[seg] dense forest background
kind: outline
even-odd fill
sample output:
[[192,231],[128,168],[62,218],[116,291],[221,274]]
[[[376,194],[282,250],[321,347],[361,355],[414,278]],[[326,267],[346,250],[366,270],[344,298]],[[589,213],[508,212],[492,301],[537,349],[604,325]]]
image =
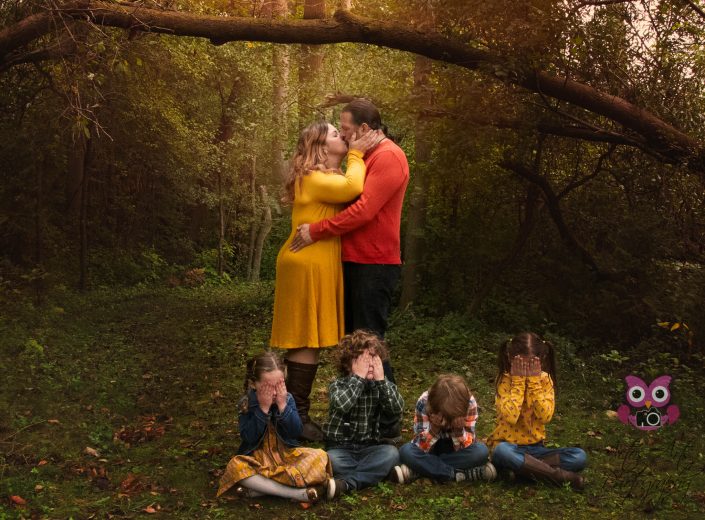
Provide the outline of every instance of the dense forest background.
[[[361,44],[287,45],[241,41],[218,45],[203,38],[179,37],[113,28],[58,15],[62,2],[14,0],[1,3],[0,22],[8,30],[32,14],[54,12],[50,30],[24,47],[2,50],[0,100],[0,242],[3,294],[41,301],[57,288],[89,289],[140,284],[232,284],[273,278],[276,252],[289,231],[289,209],[279,203],[281,175],[301,127],[319,117],[336,123],[341,104],[352,96],[367,96],[380,106],[384,120],[407,153],[412,171],[403,224],[405,269],[400,304],[434,315],[459,313],[521,328],[555,324],[574,333],[614,344],[636,344],[655,335],[658,322],[687,323],[678,341],[687,342],[705,328],[699,307],[705,296],[705,215],[702,167],[667,156],[619,123],[585,109],[514,85],[500,66],[470,70],[401,51]],[[509,58],[517,66],[564,76],[630,102],[695,138],[703,134],[705,107],[703,84],[705,18],[697,3],[678,0],[603,2],[537,0],[529,2],[360,2],[352,6],[356,13],[416,30],[420,38],[429,31]],[[138,21],[140,8],[269,20],[329,17],[347,2],[206,0],[197,2],[141,2],[130,4]]]
[[[141,0],[0,0],[0,471],[0,518],[196,518],[548,518],[595,518],[701,518],[705,509],[702,424],[705,312],[705,5],[702,0],[405,0]],[[557,411],[548,429],[550,446],[580,445],[589,453],[587,492],[503,482],[439,487],[426,482],[394,487],[387,483],[308,511],[283,501],[216,498],[217,480],[239,443],[234,409],[241,395],[244,360],[268,345],[276,254],[290,232],[290,208],[280,202],[282,177],[301,128],[320,117],[336,124],[343,104],[359,95],[373,100],[410,161],[411,177],[402,220],[403,273],[387,338],[405,402],[404,435],[409,440],[415,400],[441,371],[464,374],[480,404],[479,438],[493,431],[497,345],[523,329],[539,332],[555,343],[559,361]],[[673,401],[682,409],[679,423],[653,432],[641,432],[615,420],[628,373],[648,378],[672,374]],[[312,415],[323,423],[327,410],[327,385],[335,375],[332,352],[325,352],[317,380]]]

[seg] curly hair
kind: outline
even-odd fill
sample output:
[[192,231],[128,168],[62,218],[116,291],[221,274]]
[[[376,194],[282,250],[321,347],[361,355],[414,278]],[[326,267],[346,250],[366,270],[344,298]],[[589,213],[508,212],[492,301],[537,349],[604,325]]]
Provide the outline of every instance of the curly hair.
[[377,354],[383,361],[388,359],[388,350],[386,344],[381,338],[371,331],[362,329],[358,329],[352,333],[344,336],[339,343],[337,364],[339,371],[342,376],[350,375],[352,368],[352,362],[364,352],[368,348]]

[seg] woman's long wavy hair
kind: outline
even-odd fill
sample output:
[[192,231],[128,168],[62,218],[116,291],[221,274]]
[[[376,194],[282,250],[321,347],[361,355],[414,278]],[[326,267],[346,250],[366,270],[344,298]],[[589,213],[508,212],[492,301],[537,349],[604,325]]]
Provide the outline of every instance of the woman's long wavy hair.
[[284,194],[281,200],[285,203],[293,203],[295,196],[296,185],[303,176],[314,170],[328,171],[325,165],[327,158],[326,140],[328,132],[328,123],[324,121],[319,121],[311,124],[303,129],[297,143],[296,150],[290,161],[290,166],[286,178],[284,188]]

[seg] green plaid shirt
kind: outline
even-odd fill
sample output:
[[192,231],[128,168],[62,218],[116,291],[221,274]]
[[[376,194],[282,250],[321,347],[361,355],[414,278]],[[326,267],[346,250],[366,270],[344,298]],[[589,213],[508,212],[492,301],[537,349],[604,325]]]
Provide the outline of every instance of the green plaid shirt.
[[382,414],[388,417],[401,417],[404,403],[402,397],[398,391],[396,385],[385,379],[381,381],[367,381],[355,375],[335,379],[329,387],[329,422],[324,425],[324,430],[328,447],[355,444],[373,444],[379,442],[379,421]]

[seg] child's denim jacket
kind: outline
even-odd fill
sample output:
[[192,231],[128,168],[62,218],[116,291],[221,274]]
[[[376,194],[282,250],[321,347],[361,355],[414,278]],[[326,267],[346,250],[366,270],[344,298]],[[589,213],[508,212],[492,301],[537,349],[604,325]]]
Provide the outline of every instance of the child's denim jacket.
[[247,411],[239,413],[239,429],[242,442],[238,450],[239,455],[249,455],[260,446],[266,433],[267,425],[272,421],[277,436],[286,446],[299,446],[298,438],[302,431],[302,424],[292,395],[287,392],[287,403],[284,412],[280,414],[276,404],[271,405],[268,415],[264,413],[259,405],[255,390],[251,389],[248,393],[240,402],[241,407],[243,400],[247,399]]

